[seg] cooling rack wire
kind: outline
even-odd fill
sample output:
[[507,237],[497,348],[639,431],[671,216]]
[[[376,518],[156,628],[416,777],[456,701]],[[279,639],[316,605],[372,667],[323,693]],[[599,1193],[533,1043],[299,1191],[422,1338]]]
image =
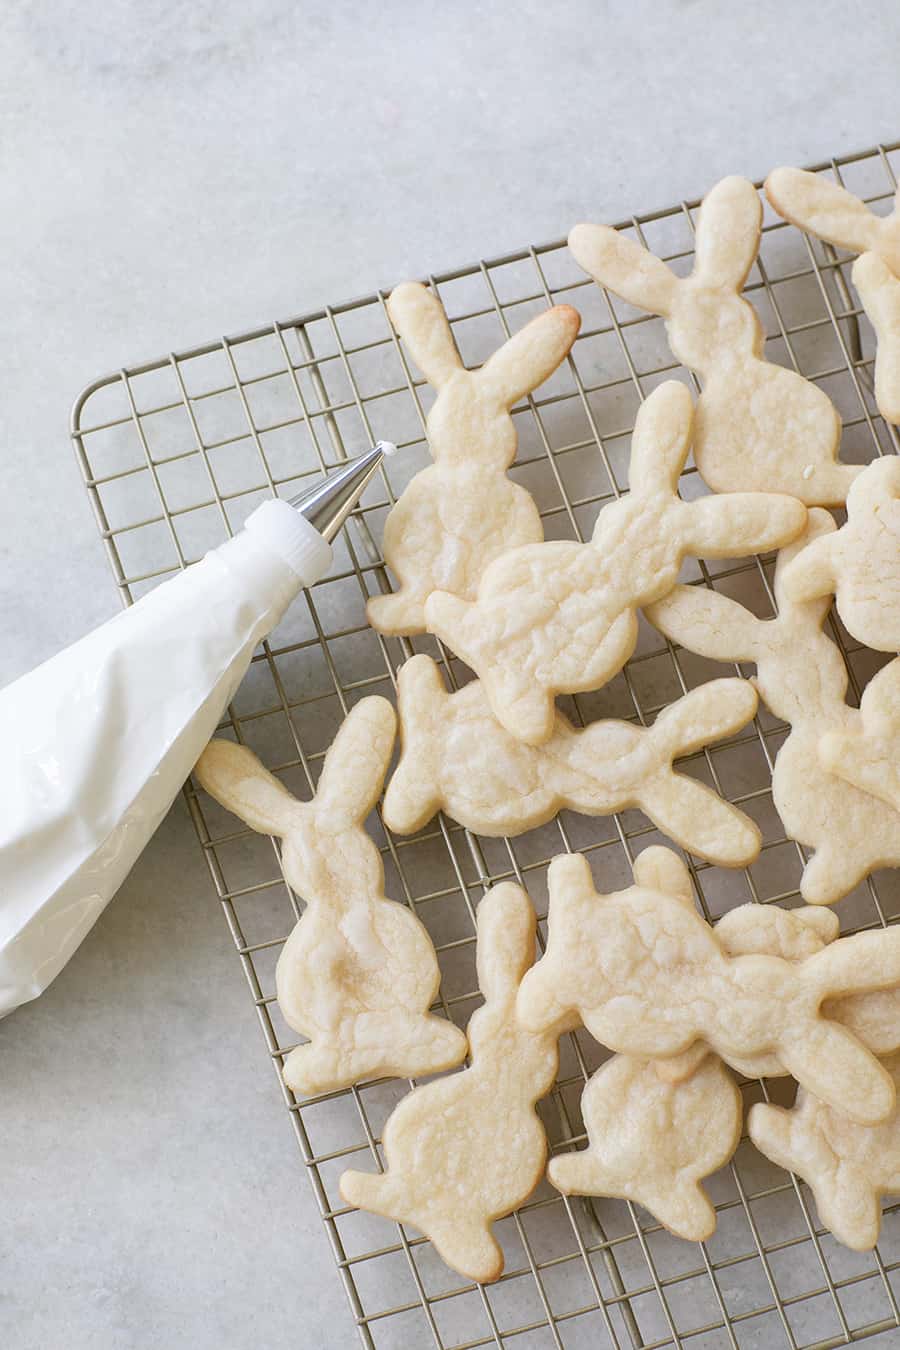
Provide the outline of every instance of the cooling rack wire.
[[[220,731],[249,744],[292,790],[308,796],[331,738],[349,707],[367,693],[391,693],[398,668],[414,650],[434,654],[453,686],[466,679],[465,669],[431,638],[384,639],[365,625],[364,598],[389,587],[379,549],[385,513],[427,458],[422,426],[432,392],[417,378],[387,321],[384,291],[119,371],[86,388],[73,409],[72,436],[98,525],[125,605],[224,540],[267,495],[292,496],[325,469],[385,436],[402,448],[367,492],[337,544],[335,570],[299,601],[257,654]],[[418,1234],[343,1205],[336,1184],[346,1166],[374,1167],[384,1121],[409,1084],[379,1081],[301,1101],[282,1086],[285,1104],[362,1342],[366,1347],[517,1348],[667,1347],[817,1350],[878,1336],[881,1344],[900,1345],[900,1205],[888,1205],[881,1242],[872,1254],[849,1253],[821,1229],[807,1188],[768,1162],[744,1138],[732,1163],[709,1180],[719,1228],[704,1245],[682,1243],[630,1202],[565,1198],[544,1182],[519,1212],[497,1225],[507,1265],[500,1283],[483,1289],[450,1272]],[[626,487],[629,437],[639,402],[664,377],[694,382],[671,358],[661,321],[628,307],[587,280],[558,241],[432,276],[466,363],[476,366],[509,334],[550,303],[571,302],[583,315],[582,331],[565,366],[514,414],[521,448],[512,475],[536,496],[548,538],[587,538],[598,510]],[[597,821],[569,815],[513,841],[481,839],[441,817],[413,839],[389,837],[375,820],[390,896],[408,903],[431,932],[443,973],[437,1008],[463,1027],[478,1001],[474,969],[474,912],[485,886],[513,877],[529,888],[545,930],[547,861],[565,848],[586,851],[602,891],[628,884],[633,855],[661,838],[637,811]],[[897,431],[878,418],[872,395],[872,335],[849,287],[847,258],[777,220],[767,206],[762,245],[746,289],[766,328],[766,358],[790,366],[825,388],[844,418],[843,457],[853,463],[898,450]],[[297,1039],[280,1017],[274,994],[274,962],[302,908],[280,875],[277,850],[189,785],[188,804],[276,1071]],[[679,765],[755,817],[765,836],[760,859],[741,873],[689,861],[703,911],[712,920],[740,902],[797,905],[802,851],[785,836],[771,802],[770,769],[786,729],[764,711],[740,735]],[[726,670],[672,646],[644,624],[636,653],[624,671],[600,693],[562,701],[576,721],[616,715],[647,724],[677,695]],[[564,1038],[558,1084],[541,1109],[554,1151],[585,1143],[578,1102],[585,1080],[606,1054],[582,1032]],[[815,166],[886,212],[900,171],[900,141]],[[696,201],[619,223],[683,273],[690,269]],[[684,573],[771,615],[772,558],[692,565]],[[898,874],[881,873],[860,886],[839,907],[844,932],[896,922],[900,913]],[[882,658],[860,648],[832,621],[849,669],[854,700]],[[779,1091],[779,1083],[745,1082],[745,1105]],[[691,466],[680,482],[685,497],[704,491]]]

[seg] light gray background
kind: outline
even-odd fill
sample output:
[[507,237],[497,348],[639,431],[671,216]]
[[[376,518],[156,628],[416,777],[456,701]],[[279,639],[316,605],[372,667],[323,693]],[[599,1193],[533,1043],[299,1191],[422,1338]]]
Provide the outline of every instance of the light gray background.
[[[109,368],[486,254],[562,234],[575,219],[615,217],[700,193],[726,171],[758,176],[777,162],[802,163],[900,135],[897,69],[900,11],[894,3],[646,2],[359,3],[282,0],[105,0],[6,0],[0,11],[0,320],[0,684],[18,675],[117,610],[117,600],[67,440],[68,408],[82,385]],[[46,996],[0,1024],[0,1125],[3,1223],[0,1227],[0,1343],[12,1350],[51,1347],[338,1348],[356,1337],[234,954],[182,804],[178,805],[89,939]]]

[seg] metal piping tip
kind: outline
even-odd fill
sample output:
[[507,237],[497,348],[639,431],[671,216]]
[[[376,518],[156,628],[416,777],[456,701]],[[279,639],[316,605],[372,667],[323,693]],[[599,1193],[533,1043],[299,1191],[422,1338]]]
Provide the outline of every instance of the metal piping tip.
[[327,477],[305,492],[291,499],[289,503],[329,542],[333,539],[358,501],[365,488],[373,477],[385,456],[395,453],[396,447],[391,442],[379,441],[367,452],[333,470]]

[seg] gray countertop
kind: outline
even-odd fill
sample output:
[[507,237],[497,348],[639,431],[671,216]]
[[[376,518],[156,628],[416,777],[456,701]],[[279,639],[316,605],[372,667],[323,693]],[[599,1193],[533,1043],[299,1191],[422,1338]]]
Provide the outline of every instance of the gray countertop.
[[[82,385],[107,369],[438,268],[562,234],[577,218],[611,219],[701,192],[726,171],[758,176],[776,163],[803,163],[900,135],[896,63],[900,10],[887,4],[763,0],[749,7],[710,2],[410,3],[300,5],[283,0],[142,0],[102,6],[8,0],[0,16],[0,102],[3,114],[0,461],[0,684],[15,677],[117,610],[117,599],[67,439],[68,409]],[[237,961],[183,805],[179,802],[107,912],[49,992],[0,1024],[0,1126],[4,1223],[0,1237],[0,1343],[12,1350],[52,1347],[334,1348],[354,1345],[353,1323],[298,1157]]]

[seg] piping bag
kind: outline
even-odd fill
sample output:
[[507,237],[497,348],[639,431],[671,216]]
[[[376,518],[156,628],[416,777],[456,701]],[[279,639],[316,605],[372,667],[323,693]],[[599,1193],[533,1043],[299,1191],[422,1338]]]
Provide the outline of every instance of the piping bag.
[[256,645],[276,626],[296,595],[330,569],[334,537],[392,445],[382,441],[291,501],[270,499],[253,512],[240,533],[90,634],[0,692],[0,745],[4,746],[0,784],[0,1017],[40,994],[60,971],[123,881],[171,805],[220,720],[249,665]]

